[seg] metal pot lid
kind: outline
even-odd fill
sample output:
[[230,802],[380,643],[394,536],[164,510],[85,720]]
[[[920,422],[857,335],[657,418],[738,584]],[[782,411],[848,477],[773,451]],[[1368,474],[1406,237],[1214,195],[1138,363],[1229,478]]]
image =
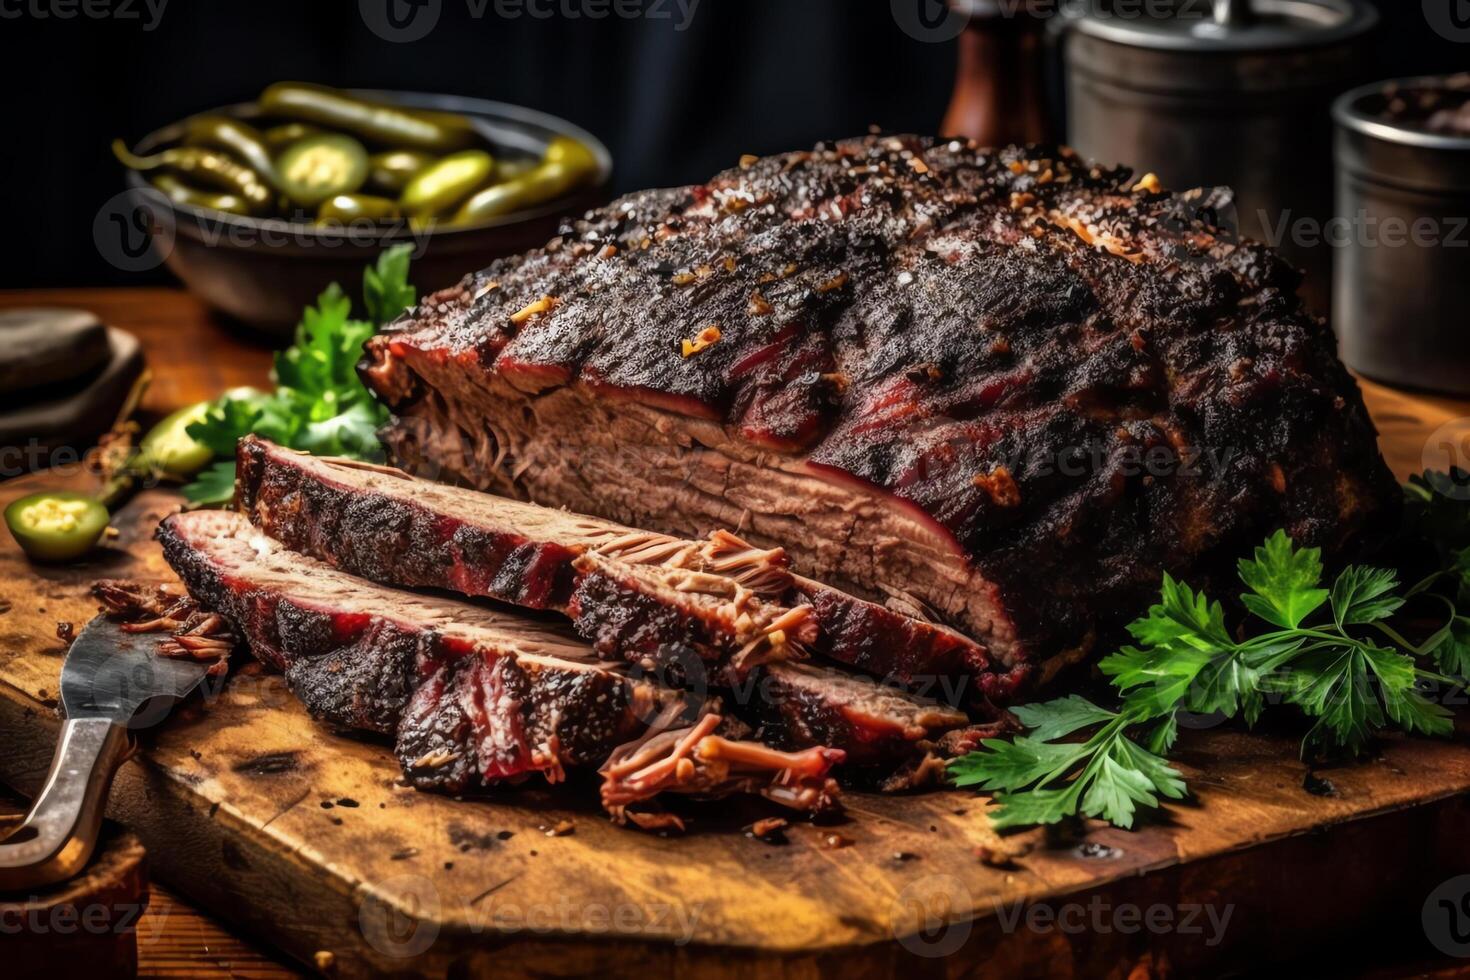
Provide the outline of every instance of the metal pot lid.
[[1092,0],[1071,3],[1068,12],[1068,26],[1087,35],[1123,45],[1172,51],[1232,53],[1297,49],[1342,43],[1372,30],[1379,18],[1376,9],[1361,0],[1178,0],[1177,4],[1158,0],[1112,0],[1111,6]]
[[1390,89],[1407,90],[1443,88],[1447,76],[1420,76],[1380,81],[1359,87],[1343,94],[1334,103],[1332,111],[1336,123],[1345,129],[1391,143],[1428,149],[1470,152],[1470,137],[1431,131],[1388,117],[1383,113]]

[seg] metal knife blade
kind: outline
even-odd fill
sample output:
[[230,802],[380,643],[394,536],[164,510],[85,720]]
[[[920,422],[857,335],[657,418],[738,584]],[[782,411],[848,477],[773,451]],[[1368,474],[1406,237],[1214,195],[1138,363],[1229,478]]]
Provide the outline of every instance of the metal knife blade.
[[103,717],[123,726],[137,727],[163,720],[152,704],[146,718],[137,717],[140,708],[156,699],[166,699],[156,704],[163,713],[194,690],[207,675],[208,664],[160,656],[157,651],[161,633],[126,633],[117,622],[100,615],[91,620],[74,640],[63,664],[60,686],[62,708],[67,718]]
[[98,615],[76,637],[63,664],[60,689],[65,719],[47,780],[24,822],[0,841],[0,890],[34,888],[68,879],[84,869],[95,848],[113,775],[128,755],[129,729],[145,728],[162,721],[174,704],[199,686],[208,673],[208,666],[194,661],[163,657],[158,654],[159,633],[126,633],[118,623]]

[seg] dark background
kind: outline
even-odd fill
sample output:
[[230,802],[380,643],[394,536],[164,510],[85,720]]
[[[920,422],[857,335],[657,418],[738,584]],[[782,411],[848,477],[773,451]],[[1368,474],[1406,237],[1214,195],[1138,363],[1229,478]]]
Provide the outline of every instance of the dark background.
[[[944,111],[954,76],[955,43],[925,43],[900,30],[887,0],[701,0],[686,30],[675,30],[681,16],[677,0],[665,2],[666,19],[503,19],[491,4],[475,19],[468,0],[443,0],[438,26],[422,41],[391,44],[367,29],[357,0],[169,0],[152,31],[144,0],[85,0],[128,6],[135,19],[55,16],[56,4],[84,0],[0,0],[0,113],[5,146],[0,174],[11,229],[0,246],[0,287],[169,281],[166,271],[132,275],[110,267],[96,252],[90,228],[99,206],[122,187],[122,171],[106,148],[114,136],[135,140],[158,126],[215,105],[250,99],[271,81],[296,78],[338,85],[444,91],[521,103],[571,119],[603,138],[616,158],[615,189],[693,182],[733,164],[741,154],[774,152],[863,131],[872,123],[889,130],[934,131]],[[1470,46],[1445,41],[1429,28],[1419,0],[1384,0],[1375,76],[1433,73],[1470,68]]]

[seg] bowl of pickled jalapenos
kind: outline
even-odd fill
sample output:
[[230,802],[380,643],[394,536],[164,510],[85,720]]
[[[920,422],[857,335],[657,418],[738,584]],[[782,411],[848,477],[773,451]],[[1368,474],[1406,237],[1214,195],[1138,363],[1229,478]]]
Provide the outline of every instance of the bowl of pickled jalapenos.
[[283,335],[295,325],[301,309],[332,281],[348,281],[383,248],[404,241],[414,243],[415,282],[423,293],[449,285],[495,258],[545,244],[563,220],[599,202],[611,171],[609,151],[591,135],[565,120],[522,107],[468,97],[339,89],[287,81],[269,86],[257,100],[199,114],[154,132],[132,147],[118,139],[112,148],[153,225],[156,245],[170,269],[206,302],[229,316],[268,333]]

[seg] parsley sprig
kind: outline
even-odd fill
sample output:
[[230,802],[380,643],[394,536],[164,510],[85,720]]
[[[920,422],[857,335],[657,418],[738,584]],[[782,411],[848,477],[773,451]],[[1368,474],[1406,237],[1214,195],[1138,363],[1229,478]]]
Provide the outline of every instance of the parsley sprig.
[[[1439,543],[1460,542],[1440,553],[1439,569],[1406,590],[1393,570],[1352,565],[1325,586],[1320,548],[1299,548],[1280,530],[1237,565],[1250,627],[1231,634],[1222,604],[1165,575],[1158,602],[1127,628],[1134,642],[1102,660],[1099,667],[1121,697],[1116,712],[1074,695],[1013,710],[1028,734],[1009,740],[995,739],[949,765],[953,782],[995,792],[994,825],[1001,828],[1054,823],[1079,813],[1130,828],[1138,809],[1185,796],[1185,782],[1165,757],[1176,741],[1181,713],[1238,717],[1253,726],[1269,705],[1291,704],[1313,721],[1302,750],[1361,752],[1377,733],[1389,727],[1426,735],[1447,735],[1453,728],[1450,712],[1424,695],[1422,685],[1459,686],[1470,671],[1470,623],[1449,595],[1470,589],[1470,523],[1435,497],[1431,473],[1408,487],[1409,496],[1428,491],[1421,501]],[[1444,625],[1419,644],[1409,641],[1391,622],[1416,595],[1434,599],[1449,613]]]
[[225,393],[211,405],[203,419],[188,426],[188,434],[224,461],[212,464],[182,490],[194,505],[222,503],[232,498],[235,477],[234,450],[240,437],[253,432],[282,445],[318,454],[371,459],[382,453],[375,433],[386,420],[387,413],[357,378],[356,367],[366,340],[415,301],[415,289],[407,282],[411,247],[405,244],[388,249],[364,272],[363,295],[367,319],[353,319],[351,301],[334,282],[304,312],[292,345],[274,355],[274,392],[238,389]]

